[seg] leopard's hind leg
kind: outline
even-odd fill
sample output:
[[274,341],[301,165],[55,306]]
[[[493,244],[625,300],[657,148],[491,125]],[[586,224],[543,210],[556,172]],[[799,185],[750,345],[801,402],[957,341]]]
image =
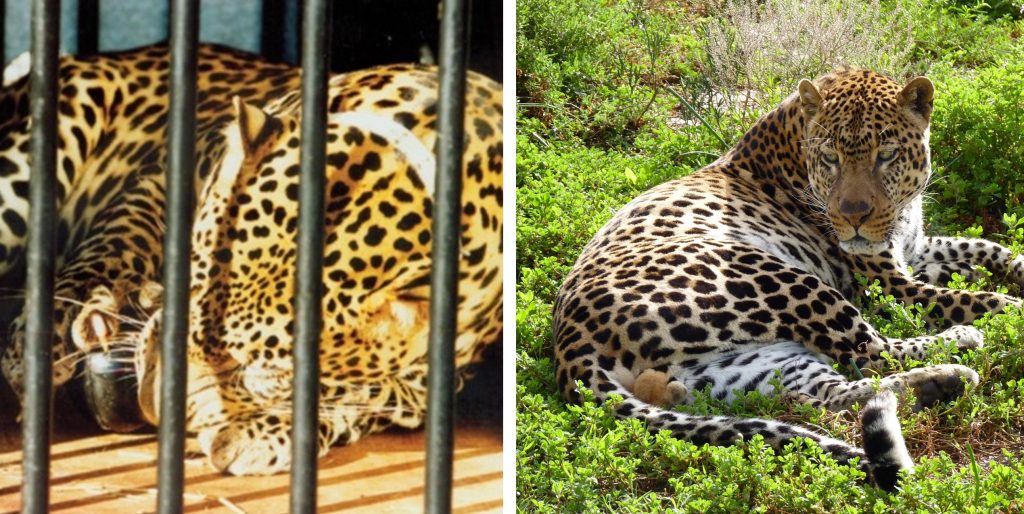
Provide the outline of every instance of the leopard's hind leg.
[[775,344],[729,352],[702,366],[675,371],[674,376],[691,390],[701,390],[710,386],[712,395],[717,399],[732,401],[736,391],[758,391],[764,394],[780,393],[798,401],[834,411],[847,409],[855,403],[864,404],[881,391],[888,390],[900,394],[912,389],[916,397],[915,410],[962,396],[966,389],[966,384],[977,385],[978,374],[969,368],[954,364],[928,366],[890,375],[877,381],[871,378],[850,381],[821,356],[794,342],[780,342]]
[[630,389],[636,397],[642,401],[664,408],[668,408],[685,403],[688,397],[688,388],[679,380],[665,372],[651,368],[644,371],[635,378]]

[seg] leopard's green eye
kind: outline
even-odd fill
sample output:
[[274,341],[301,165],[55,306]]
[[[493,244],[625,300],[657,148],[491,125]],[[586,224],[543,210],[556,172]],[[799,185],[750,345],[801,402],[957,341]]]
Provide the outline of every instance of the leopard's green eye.
[[890,160],[894,157],[896,153],[895,149],[880,149],[877,153],[877,159],[882,162]]
[[823,152],[822,157],[823,161],[831,165],[837,165],[839,162],[839,158],[837,153],[831,152]]

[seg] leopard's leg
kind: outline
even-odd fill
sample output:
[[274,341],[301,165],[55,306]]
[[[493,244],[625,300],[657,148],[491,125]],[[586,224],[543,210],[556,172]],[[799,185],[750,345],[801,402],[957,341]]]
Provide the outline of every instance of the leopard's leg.
[[712,395],[719,400],[732,401],[737,391],[747,392],[756,391],[769,395],[780,393],[795,400],[834,411],[847,409],[855,403],[864,404],[884,389],[900,394],[912,389],[917,399],[915,410],[957,398],[965,394],[966,384],[977,385],[978,374],[965,366],[950,364],[929,366],[887,376],[877,381],[870,378],[850,381],[817,354],[795,342],[780,342],[756,348],[744,348],[727,352],[704,365],[676,371],[674,376],[692,390],[701,390],[710,386]]
[[867,277],[869,281],[878,280],[884,293],[890,294],[896,299],[908,304],[918,303],[924,305],[936,304],[926,320],[930,326],[945,328],[954,325],[969,324],[986,313],[997,312],[1008,306],[1021,307],[1024,303],[1022,299],[1003,294],[991,292],[976,292],[952,289],[925,283],[911,276],[899,260],[894,257],[891,251],[886,251],[874,256],[861,256],[851,259],[853,270]]
[[[11,344],[7,345],[0,356],[0,370],[20,403],[23,397],[24,383],[24,317],[20,316],[11,322],[9,333]],[[73,377],[75,372],[76,356],[72,349],[66,345],[54,343],[52,350],[53,363],[52,368],[54,374],[53,383],[55,387],[65,383]]]
[[[870,378],[848,381],[841,375],[830,376],[823,371],[813,383],[798,388],[789,397],[798,401],[833,411],[846,410],[856,403],[863,404],[878,394],[879,391],[892,391],[897,394],[913,391],[915,399],[913,410],[917,411],[944,402],[955,400],[966,393],[968,386],[976,386],[979,380],[978,374],[968,367],[956,364],[940,364],[913,369],[909,371],[896,373],[877,380]],[[830,366],[822,364],[826,368],[834,373]],[[807,369],[814,369],[816,365],[810,365]]]
[[969,264],[961,262],[927,262],[918,264],[911,264],[914,278],[926,283],[941,286],[945,286],[950,282],[954,273],[959,274],[969,281],[974,281],[980,278],[973,266]]
[[1010,250],[1000,244],[983,239],[933,236],[922,238],[916,254],[908,258],[908,264],[912,267],[915,277],[925,282],[940,286],[946,286],[954,272],[971,279],[975,278],[974,266],[982,266],[998,276],[1005,276],[1016,284],[1024,285],[1024,256],[1014,256]]
[[817,444],[837,461],[844,464],[859,458],[859,466],[877,486],[890,491],[896,487],[900,470],[913,468],[913,461],[906,448],[896,413],[897,401],[892,391],[882,391],[869,401],[862,410],[861,423],[864,442],[863,449],[804,427],[772,419],[744,418],[725,416],[701,416],[659,408],[636,397],[609,373],[598,368],[593,376],[596,397],[604,401],[614,393],[623,399],[612,408],[619,417],[644,419],[652,432],[667,430],[675,437],[699,444],[729,445],[739,440],[747,440],[760,435],[767,444],[779,451],[796,438],[804,438]]
[[161,215],[164,209],[162,177],[147,176],[135,179],[122,191],[113,205],[98,216],[88,235],[57,277],[56,290],[68,303],[55,326],[58,336],[81,352],[105,350],[108,343],[119,338],[123,331],[136,332],[149,318],[160,301],[161,288],[163,220]]

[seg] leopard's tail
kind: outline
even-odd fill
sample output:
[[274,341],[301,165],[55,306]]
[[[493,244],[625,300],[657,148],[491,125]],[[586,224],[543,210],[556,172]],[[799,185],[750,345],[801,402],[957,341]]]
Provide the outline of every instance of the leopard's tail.
[[643,401],[603,370],[596,369],[592,377],[591,386],[597,399],[603,402],[614,393],[624,399],[613,408],[618,417],[644,419],[652,433],[667,429],[675,437],[699,444],[730,445],[742,439],[747,441],[759,433],[770,446],[779,451],[795,438],[800,437],[813,441],[840,463],[847,463],[859,457],[859,466],[878,487],[890,491],[894,490],[898,482],[899,470],[913,468],[913,462],[906,448],[896,413],[896,399],[891,391],[882,391],[863,408],[862,420],[864,447],[859,448],[844,441],[829,437],[796,425],[769,419],[722,416],[699,416],[661,408]]
[[896,411],[898,405],[893,391],[886,390],[881,392],[868,402],[862,411],[861,420],[863,436],[863,445],[869,465],[871,478],[877,486],[885,490],[894,490],[897,484],[900,469],[913,469],[913,461],[906,447]]

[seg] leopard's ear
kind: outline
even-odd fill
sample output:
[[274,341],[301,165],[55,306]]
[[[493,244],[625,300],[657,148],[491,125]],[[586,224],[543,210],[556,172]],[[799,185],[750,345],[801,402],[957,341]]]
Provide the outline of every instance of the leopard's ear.
[[815,116],[820,109],[821,104],[823,100],[816,86],[810,80],[802,79],[798,86],[798,91],[801,107],[806,118],[809,119]]
[[930,80],[923,76],[918,76],[907,83],[897,97],[898,104],[912,117],[922,119],[925,125],[929,122],[932,111],[933,105],[934,86]]
[[260,148],[269,143],[280,130],[281,121],[259,108],[246,102],[236,95],[233,102],[237,118],[239,134],[246,157],[250,157],[256,154]]

